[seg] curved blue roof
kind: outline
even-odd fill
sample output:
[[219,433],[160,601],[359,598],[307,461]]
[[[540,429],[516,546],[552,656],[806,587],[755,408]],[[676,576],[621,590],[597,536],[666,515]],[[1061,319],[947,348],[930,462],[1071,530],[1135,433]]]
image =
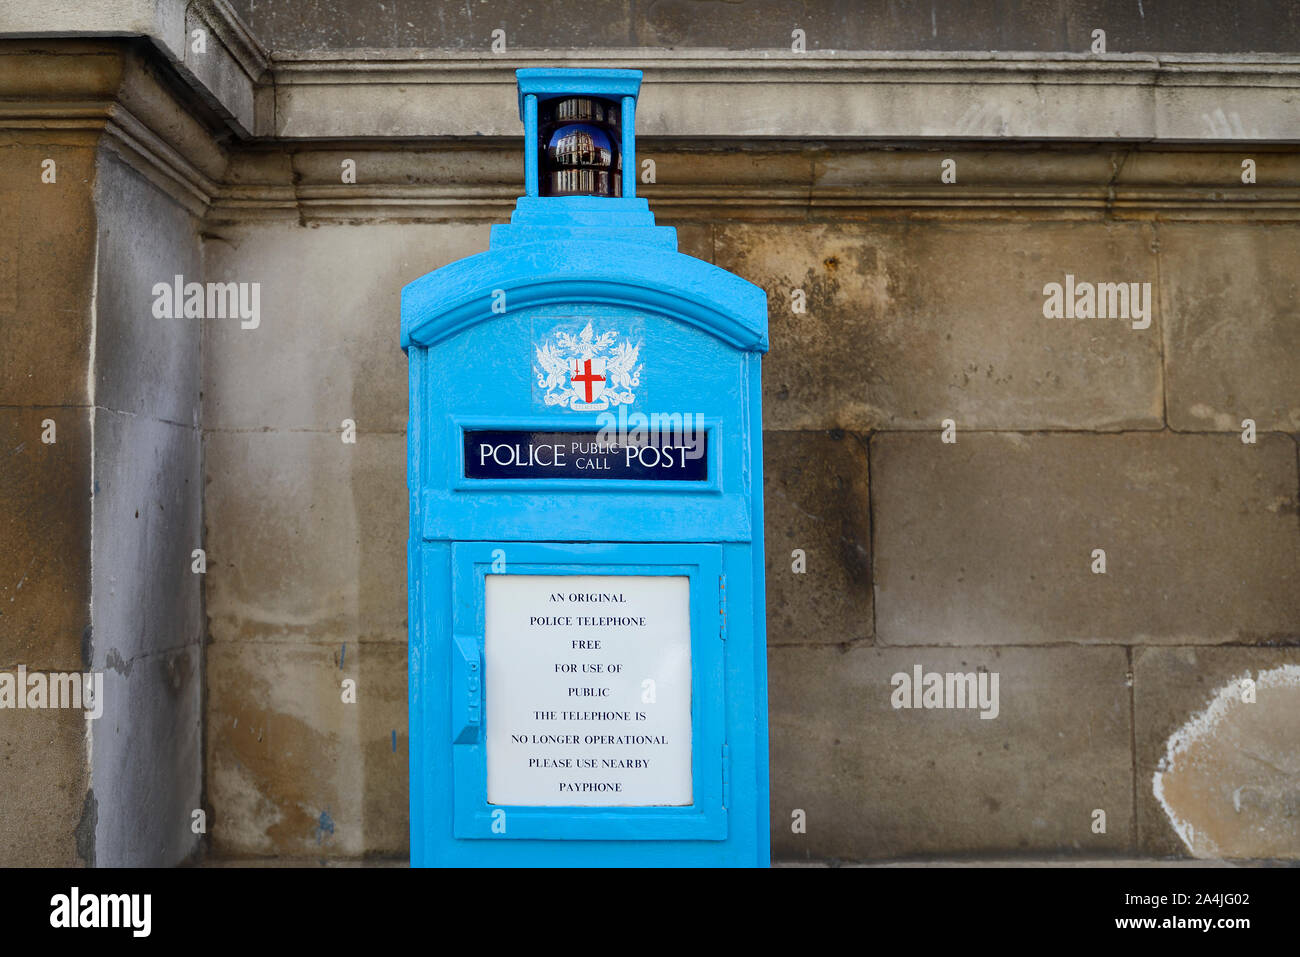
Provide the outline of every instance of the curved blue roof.
[[639,243],[576,239],[516,243],[463,259],[425,275],[402,288],[402,347],[432,345],[480,322],[502,317],[492,312],[494,292],[504,290],[508,312],[541,305],[569,303],[601,303],[651,311],[695,326],[736,347],[761,353],[768,349],[766,295],[762,289],[712,264],[675,251]]

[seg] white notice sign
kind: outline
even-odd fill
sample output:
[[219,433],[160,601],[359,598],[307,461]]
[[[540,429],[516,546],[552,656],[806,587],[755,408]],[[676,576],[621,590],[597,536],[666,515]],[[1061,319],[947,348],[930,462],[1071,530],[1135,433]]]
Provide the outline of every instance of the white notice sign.
[[490,804],[537,806],[682,806],[693,804],[689,577],[683,576],[576,575],[506,575],[485,576],[485,675],[487,791]]

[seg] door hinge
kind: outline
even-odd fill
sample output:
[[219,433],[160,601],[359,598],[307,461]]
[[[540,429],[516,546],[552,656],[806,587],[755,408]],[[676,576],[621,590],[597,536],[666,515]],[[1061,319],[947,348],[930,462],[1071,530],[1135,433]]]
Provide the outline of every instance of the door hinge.
[[452,634],[452,740],[454,744],[478,744],[482,725],[483,689],[481,656],[475,635]]
[[719,612],[720,632],[719,636],[722,641],[726,641],[726,594],[725,575],[719,575]]

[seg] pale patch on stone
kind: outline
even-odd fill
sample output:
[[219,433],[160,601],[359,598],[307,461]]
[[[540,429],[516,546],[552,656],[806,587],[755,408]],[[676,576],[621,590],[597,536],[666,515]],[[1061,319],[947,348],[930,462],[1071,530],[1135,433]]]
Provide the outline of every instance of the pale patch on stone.
[[1300,665],[1286,665],[1262,671],[1255,678],[1256,702],[1242,701],[1248,674],[1235,678],[1218,691],[1209,705],[1172,734],[1153,778],[1153,793],[1191,855],[1200,858],[1300,858]]
[[1190,414],[1199,420],[1207,420],[1211,422],[1215,430],[1234,431],[1239,429],[1239,419],[1234,421],[1233,416],[1227,413],[1218,412],[1203,403],[1193,404],[1189,409]]
[[231,761],[216,757],[213,762],[213,772],[210,783],[212,804],[219,809],[215,822],[214,840],[224,849],[235,849],[242,854],[275,854],[279,850],[270,836],[271,831],[280,823],[284,815],[273,800],[262,792],[259,781],[249,769],[236,760]]
[[[891,421],[889,410],[865,401],[850,400],[843,403],[837,422],[837,427],[853,429],[863,423],[876,423],[878,427]],[[800,416],[798,429],[807,430],[819,430],[824,427],[822,417],[814,415]]]

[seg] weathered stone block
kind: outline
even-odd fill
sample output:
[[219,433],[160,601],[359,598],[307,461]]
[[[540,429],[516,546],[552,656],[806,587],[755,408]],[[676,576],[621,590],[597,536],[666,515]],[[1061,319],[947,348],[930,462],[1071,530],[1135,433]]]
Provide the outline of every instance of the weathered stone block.
[[[873,436],[871,460],[875,523],[874,555],[877,640],[887,644],[1025,644],[1067,642],[1166,643],[1269,642],[1294,638],[1300,631],[1300,529],[1296,521],[1297,472],[1295,442],[1285,436],[1263,436],[1255,447],[1244,445],[1234,436],[1158,434],[1096,435],[991,435],[958,432],[955,445],[942,444],[939,434]],[[1095,548],[1105,550],[1106,573],[1093,573]]]
[[202,836],[193,832],[193,810],[202,809],[202,649],[197,644],[175,650],[151,654],[125,661],[96,662],[95,669],[104,674],[104,712],[91,723],[97,810],[95,865],[108,867],[171,866],[185,861],[197,848]]
[[[0,139],[0,219],[5,228],[0,231],[0,323],[4,330],[5,345],[0,354],[0,405],[75,405],[88,403],[92,300],[95,269],[94,152],[90,148],[56,144],[21,145],[9,139]],[[45,160],[53,161],[54,183],[42,182]]]
[[197,429],[140,415],[96,409],[96,483],[93,575],[93,668],[104,675],[104,714],[91,725],[98,819],[95,834],[97,866],[172,865],[187,859],[200,838],[191,830],[192,812],[199,808],[202,783],[200,714],[203,695],[201,575],[194,572],[192,550],[202,546],[200,507],[200,436]]
[[208,321],[204,327],[204,427],[216,429],[338,429],[343,419],[353,419],[363,431],[403,431],[407,414],[407,362],[399,343],[399,288],[438,266],[487,249],[486,226],[371,225],[304,228],[276,223],[249,229],[233,228],[209,239],[205,246],[205,268],[208,281],[260,282],[260,325],[244,329],[239,321]]
[[399,0],[388,5],[389,16],[377,17],[367,0],[303,0],[290,6],[234,0],[232,6],[268,48],[276,50],[343,49],[362,47],[411,47],[486,51],[491,41],[486,23],[505,28],[512,48],[648,47],[750,49],[784,54],[790,49],[792,28],[804,29],[809,51],[991,50],[1088,52],[1097,22],[1105,22],[1112,52],[1157,51],[1235,52],[1295,50],[1300,31],[1295,15],[1283,7],[1270,17],[1253,16],[1253,8],[1204,2],[1183,3],[1176,10],[1108,1],[1085,6],[1071,0],[1056,0],[1016,8],[1014,17],[992,0],[938,2],[927,5],[873,5],[841,0],[793,5],[775,0],[746,3],[701,3],[690,0],[662,0],[649,4],[610,3],[599,7],[577,7],[555,0],[524,5],[507,0],[484,0],[472,8],[442,7],[434,18],[420,0]]
[[[777,644],[844,642],[870,638],[872,631],[871,541],[867,443],[863,437],[847,433],[767,432],[764,436],[764,493],[768,643]],[[796,572],[795,549],[802,550],[802,571]]]
[[[1059,190],[1064,182],[1076,190],[1091,185],[1101,186],[1114,180],[1116,164],[1125,163],[1127,152],[1110,149],[1067,150],[1053,149],[982,150],[945,148],[905,150],[826,149],[815,152],[814,183],[821,190],[868,190],[881,186],[901,191],[903,196],[930,184],[942,184],[943,160],[951,158],[956,163],[954,170],[963,193],[944,209],[949,213],[974,188],[993,188],[1005,195],[1008,191]],[[916,205],[903,206],[909,216],[921,211]]]
[[[772,846],[774,859],[863,859],[948,854],[1057,853],[1100,855],[1130,852],[1134,846],[1129,695],[1126,651],[1118,648],[773,648],[769,656],[771,727]],[[997,718],[981,719],[979,709],[893,708],[894,674],[911,674],[917,664],[926,672],[977,673],[998,673]],[[805,811],[806,833],[794,833],[792,813]],[[1096,810],[1105,811],[1105,834],[1093,831]]]
[[94,606],[93,656],[97,667],[114,667],[144,655],[201,643],[204,627],[201,602],[202,575],[193,572],[193,549],[202,548],[200,439],[199,430],[140,416],[97,409],[93,578]]
[[[316,197],[329,190],[355,197],[358,192],[379,186],[394,187],[394,197],[417,194],[421,187],[434,186],[485,191],[519,179],[522,191],[519,144],[509,150],[487,148],[449,149],[442,145],[422,150],[368,148],[356,144],[349,148],[336,150],[324,149],[295,152],[283,157],[291,166],[291,170],[277,169],[273,162],[277,154],[263,154],[255,158],[239,156],[240,175],[246,179],[256,171],[256,180],[280,182]],[[342,183],[343,163],[350,159],[355,164],[356,184]],[[486,212],[491,196],[482,195]],[[505,215],[514,207],[511,199]]]
[[709,262],[713,261],[713,225],[692,223],[680,224],[661,217],[656,219],[659,225],[674,226],[677,230],[679,252]]
[[231,321],[206,318],[158,318],[154,313],[156,283],[173,288],[177,274],[186,282],[203,282],[196,222],[191,216],[134,170],[129,169],[112,153],[105,151],[99,156],[97,185],[99,261],[96,276],[95,399],[98,406],[188,425],[199,424],[201,326],[205,323]]
[[574,6],[567,0],[545,0],[524,6],[504,1],[470,7],[448,6],[431,9],[417,0],[402,0],[385,15],[376,17],[374,8],[357,0],[305,0],[288,8],[240,0],[232,6],[269,48],[278,50],[303,49],[409,47],[456,49],[490,56],[494,29],[504,29],[509,47],[540,49],[602,46],[625,47],[633,45],[630,31],[630,5],[628,0],[617,0],[601,7],[598,13],[592,8]]
[[1243,419],[1253,418],[1258,430],[1300,431],[1300,279],[1295,266],[1300,260],[1300,228],[1289,226],[1186,225],[1161,226],[1162,287],[1169,424],[1174,429],[1192,431],[1221,430],[1241,432]]
[[[91,437],[90,410],[73,408],[0,408],[0,447],[4,465],[0,469],[0,662],[5,666],[24,664],[31,670],[80,670],[90,627]],[[53,444],[42,442],[46,419],[53,421]]]
[[[1133,320],[1046,318],[1044,287],[1073,275],[1078,282],[1150,283],[1153,301],[1156,272],[1150,227],[1136,224],[991,224],[921,227],[872,224],[868,226],[726,226],[715,230],[715,262],[768,290],[772,349],[764,363],[764,424],[767,429],[935,429],[949,417],[962,429],[1159,429],[1163,416],[1158,315],[1151,315],[1149,329],[1134,329]],[[806,312],[795,313],[795,288],[804,292]]]
[[1300,859],[1300,648],[1147,648],[1134,651],[1139,849],[1153,855],[1187,855],[1199,858]]
[[[212,808],[211,835],[214,856],[355,857],[405,854],[409,844],[406,647],[350,640],[337,645],[242,641],[213,644],[208,648],[207,791]],[[343,703],[343,680],[355,681],[355,703]]]
[[71,709],[21,710],[0,710],[0,835],[0,867],[69,867],[84,864],[93,854],[94,800],[87,800],[87,788],[90,784],[84,711]]
[[400,434],[368,434],[361,428],[355,445],[343,443],[341,433],[275,432],[212,432],[205,436],[205,516],[208,569],[205,584],[210,635],[217,642],[241,638],[262,640],[292,638],[342,642],[356,640],[406,642],[406,539],[408,534],[405,437]]

